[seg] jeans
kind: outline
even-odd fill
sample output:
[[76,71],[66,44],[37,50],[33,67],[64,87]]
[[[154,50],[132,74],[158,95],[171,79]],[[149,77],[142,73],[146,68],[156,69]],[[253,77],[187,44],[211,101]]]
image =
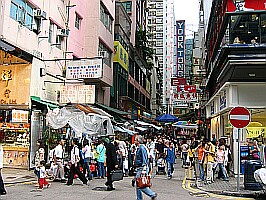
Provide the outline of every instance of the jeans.
[[102,162],[98,162],[98,176],[100,177],[104,177],[105,176],[105,172],[104,163]]
[[[141,189],[138,188],[136,183],[136,190],[137,200],[143,200],[143,197],[142,192],[146,194],[147,196],[151,197],[151,198],[155,196],[155,193],[148,187]],[[137,169],[136,176],[136,180],[139,176],[140,177],[142,170],[143,172],[143,167],[138,167]]]
[[220,169],[222,172],[224,180],[227,180],[228,179],[226,174],[226,170],[223,163],[218,163],[215,170],[216,172]]
[[199,161],[199,166],[200,176],[200,180],[204,181],[204,167],[202,161]]
[[83,174],[86,175],[86,170],[87,172],[87,176],[90,181],[92,178],[91,172],[90,169],[90,158],[85,158],[84,161],[84,165]]
[[187,152],[183,152],[182,155],[183,162],[183,166],[186,166],[186,164],[188,153]]
[[168,177],[172,177],[172,174],[174,170],[174,163],[167,162],[168,170]]

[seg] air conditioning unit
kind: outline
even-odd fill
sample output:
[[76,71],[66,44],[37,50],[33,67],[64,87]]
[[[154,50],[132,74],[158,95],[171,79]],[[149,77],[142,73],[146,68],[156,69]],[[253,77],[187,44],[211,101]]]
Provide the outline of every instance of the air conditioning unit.
[[69,30],[67,29],[58,29],[57,32],[57,36],[64,37],[68,37],[69,35]]
[[99,56],[102,56],[100,57],[106,58],[107,56],[107,51],[99,51]]
[[35,10],[34,11],[34,17],[37,18],[41,18],[46,19],[47,15],[47,13],[46,12],[41,10],[42,9],[37,9]]

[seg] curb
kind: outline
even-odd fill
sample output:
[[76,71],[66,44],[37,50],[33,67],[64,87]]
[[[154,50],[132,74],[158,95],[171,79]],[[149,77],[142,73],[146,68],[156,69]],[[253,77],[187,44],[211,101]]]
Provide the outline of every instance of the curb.
[[259,196],[265,194],[262,192],[247,193],[243,193],[228,191],[212,190],[206,190],[200,187],[196,186],[196,188],[205,192],[210,193],[216,194],[219,195],[231,196],[236,197],[242,197],[251,198],[255,198]]

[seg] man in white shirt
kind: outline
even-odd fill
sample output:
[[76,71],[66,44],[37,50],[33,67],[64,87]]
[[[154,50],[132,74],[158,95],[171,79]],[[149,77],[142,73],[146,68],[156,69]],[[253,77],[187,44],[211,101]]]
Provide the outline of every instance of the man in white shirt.
[[[64,145],[64,141],[62,140],[60,140],[58,145],[55,147],[54,154],[54,162],[56,166],[57,164],[57,171],[56,176],[54,180],[55,181],[61,180],[59,181],[64,182],[66,181],[64,175],[64,169],[63,165],[64,151],[63,149]],[[59,178],[58,176],[59,174]]]
[[152,168],[155,164],[155,144],[152,140],[151,138],[148,138],[146,146],[147,146],[148,150],[149,162],[151,168],[152,170]]

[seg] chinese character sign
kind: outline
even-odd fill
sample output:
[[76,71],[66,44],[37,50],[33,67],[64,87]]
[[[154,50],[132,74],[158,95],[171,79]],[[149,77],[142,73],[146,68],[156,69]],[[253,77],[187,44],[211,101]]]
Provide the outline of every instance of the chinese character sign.
[[6,82],[6,87],[8,87],[8,84],[11,79],[12,81],[12,73],[11,75],[12,70],[3,70],[1,76],[1,80]]
[[28,123],[28,111],[20,110],[12,110],[12,122],[15,123]]
[[174,101],[197,101],[198,97],[197,93],[181,92],[183,93],[174,93]]
[[102,78],[103,68],[103,59],[101,58],[94,58],[96,59],[80,60],[67,61],[66,74],[66,78],[69,79],[77,79],[82,78],[80,79],[95,78]]
[[66,86],[61,86],[60,95],[60,103],[70,103],[68,102],[75,103],[83,103],[94,104],[95,102],[95,85],[68,85]]

